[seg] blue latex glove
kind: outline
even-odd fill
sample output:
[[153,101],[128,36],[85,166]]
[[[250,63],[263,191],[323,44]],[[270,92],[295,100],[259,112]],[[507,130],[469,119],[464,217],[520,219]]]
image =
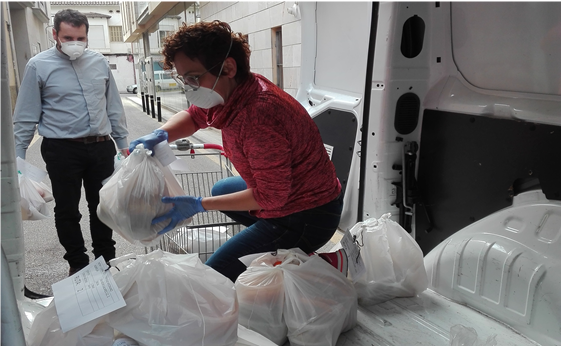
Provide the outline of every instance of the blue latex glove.
[[176,197],[162,197],[162,203],[173,203],[174,207],[167,213],[159,217],[153,219],[152,224],[158,223],[167,219],[171,219],[171,222],[162,230],[157,234],[163,234],[175,228],[179,222],[189,218],[200,212],[206,211],[202,205],[202,197],[184,196],[180,196]]
[[[131,142],[129,148],[130,153],[132,153],[138,144],[143,144],[145,149],[153,151],[154,146],[163,141],[167,141],[168,137],[167,131],[160,129],[156,129],[152,133],[139,138]],[[152,152],[152,156],[155,154]]]

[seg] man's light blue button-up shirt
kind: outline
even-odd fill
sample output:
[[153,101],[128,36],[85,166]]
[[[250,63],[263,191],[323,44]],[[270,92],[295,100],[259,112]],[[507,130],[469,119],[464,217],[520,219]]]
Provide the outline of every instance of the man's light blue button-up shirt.
[[16,155],[25,159],[25,153],[35,133],[35,126],[38,125],[38,132],[42,137],[59,139],[111,135],[120,149],[128,147],[127,139],[128,133],[122,102],[106,58],[98,52],[86,50],[80,58],[72,60],[54,47],[30,59],[25,70],[14,113],[14,128]]

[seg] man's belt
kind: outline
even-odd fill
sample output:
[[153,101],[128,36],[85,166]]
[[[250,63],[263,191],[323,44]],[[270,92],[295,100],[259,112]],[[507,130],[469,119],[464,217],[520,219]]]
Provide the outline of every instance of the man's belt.
[[84,144],[88,144],[92,143],[108,141],[112,139],[111,138],[109,135],[104,135],[106,136],[90,136],[86,137],[78,138],[67,139],[67,140],[84,143]]

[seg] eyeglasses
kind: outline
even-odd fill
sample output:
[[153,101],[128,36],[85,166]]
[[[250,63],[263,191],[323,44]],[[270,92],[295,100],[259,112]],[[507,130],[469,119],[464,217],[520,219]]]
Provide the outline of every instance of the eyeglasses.
[[199,89],[200,88],[199,79],[204,75],[216,67],[223,63],[224,62],[221,62],[208,69],[198,76],[188,76],[184,78],[183,76],[178,75],[177,77],[184,85],[185,92],[186,91],[195,91]]

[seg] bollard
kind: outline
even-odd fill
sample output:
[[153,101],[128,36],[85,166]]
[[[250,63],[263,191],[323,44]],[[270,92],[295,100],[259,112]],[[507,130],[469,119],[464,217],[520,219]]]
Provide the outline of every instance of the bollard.
[[150,104],[152,112],[152,118],[155,118],[155,114],[154,101],[154,95],[150,95]]
[[142,102],[143,112],[146,112],[146,108],[144,96],[144,92],[141,92],[141,96]]
[[161,122],[162,121],[161,108],[161,101],[160,97],[157,97],[157,102],[158,118],[158,122]]
[[150,114],[150,110],[149,99],[149,95],[147,94],[145,95],[146,101],[146,112],[149,116]]

